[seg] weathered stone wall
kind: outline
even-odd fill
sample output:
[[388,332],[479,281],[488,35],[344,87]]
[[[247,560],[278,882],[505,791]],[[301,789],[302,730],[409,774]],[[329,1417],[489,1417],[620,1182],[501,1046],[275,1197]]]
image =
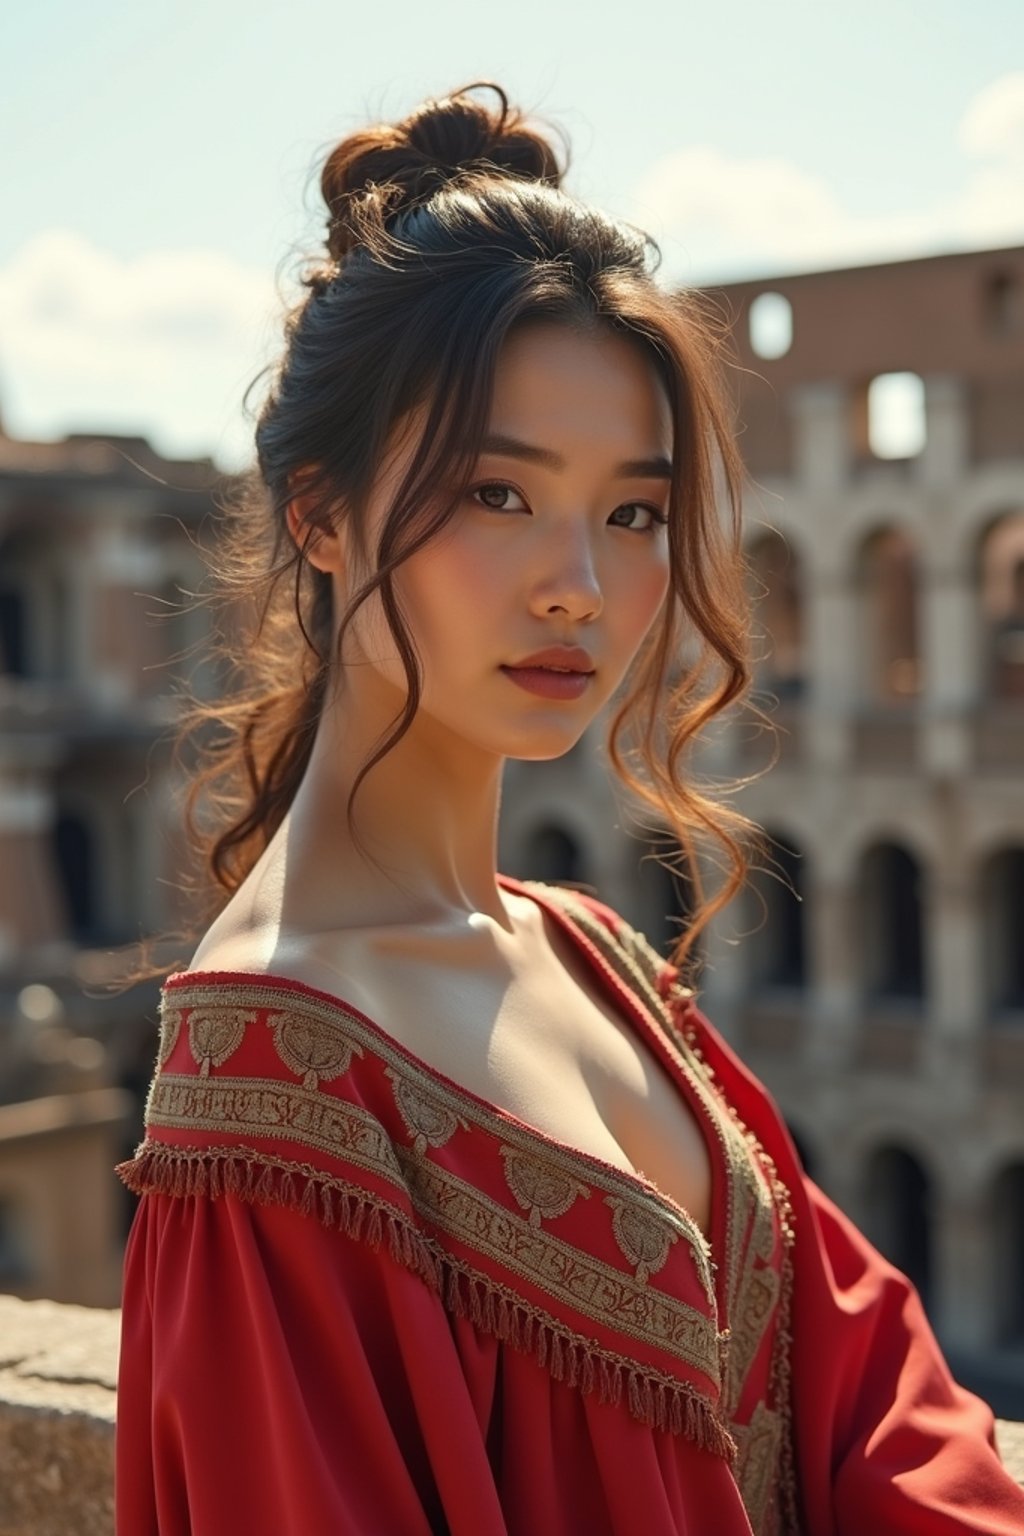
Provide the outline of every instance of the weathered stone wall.
[[113,1457],[119,1312],[0,1296],[0,1536],[113,1536]]
[[[26,1302],[0,1294],[0,1536],[113,1536],[113,1453],[119,1312],[37,1301]],[[1000,1450],[1013,1475],[1024,1485],[1024,1425],[999,1420],[997,1432]]]

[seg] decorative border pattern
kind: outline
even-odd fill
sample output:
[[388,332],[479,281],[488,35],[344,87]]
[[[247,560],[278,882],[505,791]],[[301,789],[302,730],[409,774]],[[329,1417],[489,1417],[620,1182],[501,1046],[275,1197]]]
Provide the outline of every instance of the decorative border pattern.
[[132,1158],[115,1169],[127,1187],[137,1194],[218,1197],[231,1193],[251,1203],[287,1205],[376,1248],[386,1243],[392,1258],[420,1276],[436,1293],[449,1311],[532,1357],[557,1380],[615,1406],[622,1404],[634,1418],[652,1427],[683,1436],[733,1465],[738,1445],[710,1399],[687,1382],[636,1361],[567,1328],[562,1321],[428,1239],[402,1210],[368,1195],[361,1187],[312,1167],[246,1147],[197,1147],[143,1142]]
[[566,1213],[579,1197],[589,1198],[590,1190],[586,1185],[555,1167],[549,1161],[503,1144],[500,1151],[504,1164],[506,1180],[520,1207],[527,1211],[530,1224],[538,1228],[543,1220],[552,1220]]
[[[791,1536],[803,1536],[796,1475],[791,1386],[791,1317],[793,1274],[792,1248],[795,1240],[795,1218],[788,1187],[778,1175],[774,1161],[755,1136],[744,1125],[733,1105],[721,1094],[721,1101],[763,1168],[778,1215],[782,1244],[779,1272],[780,1290],[770,1372],[769,1389],[780,1423],[779,1441],[772,1492],[777,1517],[772,1523]],[[696,1023],[677,1024],[673,1020],[673,1033],[687,1048],[711,1081],[716,1076],[702,1054]],[[747,1494],[743,1474],[738,1474],[738,1480],[746,1504]],[[752,1470],[749,1474],[757,1484],[758,1474]],[[756,1488],[751,1490],[751,1498],[756,1500]],[[770,1525],[766,1536],[775,1536]],[[739,1427],[732,1423],[734,1434]]]
[[[800,1533],[791,1406],[791,1319],[794,1216],[788,1188],[778,1175],[775,1163],[715,1083],[715,1072],[701,1052],[695,1023],[684,1023],[696,994],[676,980],[676,969],[655,951],[646,938],[619,918],[616,934],[573,892],[537,882],[522,882],[561,907],[590,940],[634,994],[639,996],[671,1047],[674,1060],[700,1095],[720,1136],[730,1171],[726,1248],[726,1335],[729,1340],[722,1405],[741,1450],[736,1477],[754,1527],[768,1536],[777,1529]],[[772,1322],[775,1326],[768,1388],[774,1407],[758,1402],[745,1425],[735,1421],[749,1369]],[[774,1421],[771,1444],[767,1434]]]
[[383,1178],[404,1193],[406,1181],[392,1141],[380,1121],[360,1106],[340,1098],[329,1098],[316,1091],[270,1079],[221,1077],[210,1080],[164,1072],[153,1081],[146,1117],[147,1127],[282,1139],[339,1158]]
[[[155,1082],[149,1117],[151,1127],[287,1140],[352,1164],[391,1184],[420,1218],[559,1300],[590,1321],[654,1347],[701,1371],[715,1387],[719,1384],[718,1336],[714,1320],[666,1293],[652,1294],[645,1286],[646,1275],[630,1276],[537,1226],[444,1167],[394,1143],[382,1123],[361,1106],[294,1085],[251,1078],[206,1079],[164,1073]],[[652,1216],[634,1207],[632,1221],[650,1231]],[[662,1220],[664,1255],[677,1234]]]
[[690,1364],[717,1385],[718,1375],[717,1333],[713,1320],[668,1293],[651,1292],[639,1276],[630,1276],[576,1246],[538,1228],[440,1165],[416,1158],[403,1149],[395,1149],[403,1165],[414,1208],[433,1225],[593,1321]]
[[[656,1218],[668,1220],[688,1244],[710,1308],[716,1309],[710,1247],[700,1227],[685,1212],[654,1189],[647,1189],[642,1181],[573,1149],[564,1148],[445,1081],[389,1039],[383,1031],[371,1027],[337,1000],[323,1001],[310,994],[249,981],[212,983],[199,981],[174,988],[173,1003],[165,991],[164,1004],[178,1009],[244,1006],[274,1014],[294,1012],[325,1024],[366,1053],[383,1061],[392,1084],[401,1083],[400,1113],[415,1100],[429,1106],[432,1119],[446,1110],[465,1130],[474,1125],[528,1155],[541,1155],[553,1167],[572,1179],[585,1174],[589,1186],[639,1205]],[[332,1105],[341,1101],[332,1095],[326,1101]]]
[[[674,1063],[699,1099],[722,1144],[728,1176],[720,1318],[710,1246],[697,1224],[661,1193],[507,1118],[443,1080],[337,1001],[254,981],[195,983],[162,993],[159,1065],[147,1104],[147,1126],[292,1140],[374,1174],[391,1185],[407,1213],[352,1185],[353,1197],[372,1205],[366,1233],[389,1224],[393,1253],[425,1275],[447,1274],[446,1304],[457,1312],[464,1301],[475,1321],[522,1347],[505,1315],[535,1317],[552,1353],[568,1351],[567,1379],[589,1391],[606,1360],[617,1359],[628,1374],[629,1410],[647,1421],[684,1433],[735,1461],[737,1481],[758,1534],[798,1529],[789,1400],[792,1206],[772,1161],[729,1102],[700,1050],[697,1027],[684,1021],[695,994],[675,981],[674,968],[624,922],[616,934],[574,893],[536,882],[519,882],[561,907],[649,1015]],[[119,1171],[131,1188],[179,1187],[181,1177],[244,1188],[252,1199],[281,1197],[298,1166],[251,1147],[184,1148],[147,1140]],[[602,1325],[675,1356],[721,1385],[720,1413],[700,1389],[600,1347],[459,1258],[421,1227],[424,1221]],[[475,1125],[500,1138],[507,1185],[524,1217],[429,1158],[428,1151]],[[320,1087],[367,1053],[386,1062],[396,1108],[412,1140],[412,1149],[397,1144],[374,1114]],[[542,1229],[595,1189],[603,1190],[615,1242],[634,1272],[630,1275]],[[279,1060],[300,1082],[212,1075],[240,1046],[255,1009],[265,1009]],[[685,1238],[709,1302],[710,1318],[650,1284],[681,1235]],[[745,1423],[736,1422],[747,1377],[769,1329],[774,1332],[767,1399],[745,1407]],[[185,1017],[197,1074],[177,1076],[161,1070],[174,1053]],[[321,1169],[311,1171],[300,1209],[317,1207],[337,1180]]]

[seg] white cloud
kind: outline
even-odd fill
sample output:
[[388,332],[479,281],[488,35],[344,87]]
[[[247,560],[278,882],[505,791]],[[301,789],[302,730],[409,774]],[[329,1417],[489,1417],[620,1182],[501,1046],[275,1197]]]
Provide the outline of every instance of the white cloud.
[[126,262],[100,250],[72,231],[51,229],[25,244],[0,271],[0,416],[12,436],[47,438],[72,430],[139,432],[168,454],[186,455],[213,452],[222,463],[240,464],[251,454],[251,429],[242,418],[241,401],[246,386],[267,359],[281,316],[272,276],[205,250],[158,251]]
[[665,276],[695,282],[901,258],[947,250],[1002,245],[1024,240],[1024,72],[1015,72],[993,82],[970,103],[958,127],[957,142],[968,163],[963,187],[945,200],[906,211],[865,216],[844,207],[824,179],[782,158],[735,158],[707,146],[686,147],[661,159],[648,170],[634,191],[628,216],[651,232],[663,247]]
[[[157,251],[126,261],[102,251],[73,231],[55,229],[31,239],[0,270],[0,416],[7,431],[22,438],[60,436],[70,430],[138,433],[172,456],[213,453],[223,465],[239,466],[252,456],[252,426],[242,417],[242,396],[248,384],[281,347],[281,306],[272,275],[204,249]],[[663,247],[667,280],[705,282],[1024,241],[1024,71],[997,78],[968,104],[955,136],[965,164],[961,188],[933,205],[866,217],[845,207],[825,179],[779,157],[733,158],[708,145],[683,148],[652,165],[620,212],[654,234]]]
[[1015,159],[1019,167],[1024,160],[1024,71],[1018,71],[999,78],[987,87],[972,101],[959,126],[958,142],[967,153],[979,156],[990,155],[997,158]]

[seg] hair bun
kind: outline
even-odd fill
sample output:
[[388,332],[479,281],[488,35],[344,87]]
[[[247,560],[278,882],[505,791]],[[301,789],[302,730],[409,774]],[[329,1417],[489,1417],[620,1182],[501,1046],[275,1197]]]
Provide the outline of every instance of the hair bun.
[[[440,100],[428,100],[400,123],[376,125],[348,136],[331,151],[321,176],[321,190],[329,211],[327,247],[333,259],[339,260],[387,217],[420,203],[449,181],[466,173],[501,171],[558,186],[564,172],[550,143],[537,131],[524,125],[522,114],[510,106],[504,91],[492,82],[476,82]],[[495,111],[470,98],[469,92],[480,89],[495,91],[501,105]]]

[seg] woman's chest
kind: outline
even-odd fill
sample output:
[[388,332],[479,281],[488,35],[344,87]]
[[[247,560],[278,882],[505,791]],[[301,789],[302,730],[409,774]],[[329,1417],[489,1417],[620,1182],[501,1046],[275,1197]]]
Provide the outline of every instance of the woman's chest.
[[[683,1090],[615,1006],[581,988],[563,966],[503,977],[463,971],[456,977],[433,966],[390,956],[385,966],[364,953],[359,964],[347,963],[343,995],[417,1058],[469,1092],[506,1111],[540,1133],[631,1173],[639,1173],[682,1206],[707,1236],[710,1231],[712,1165],[704,1132]],[[309,955],[296,978],[331,992],[340,990],[336,968],[325,971]]]

